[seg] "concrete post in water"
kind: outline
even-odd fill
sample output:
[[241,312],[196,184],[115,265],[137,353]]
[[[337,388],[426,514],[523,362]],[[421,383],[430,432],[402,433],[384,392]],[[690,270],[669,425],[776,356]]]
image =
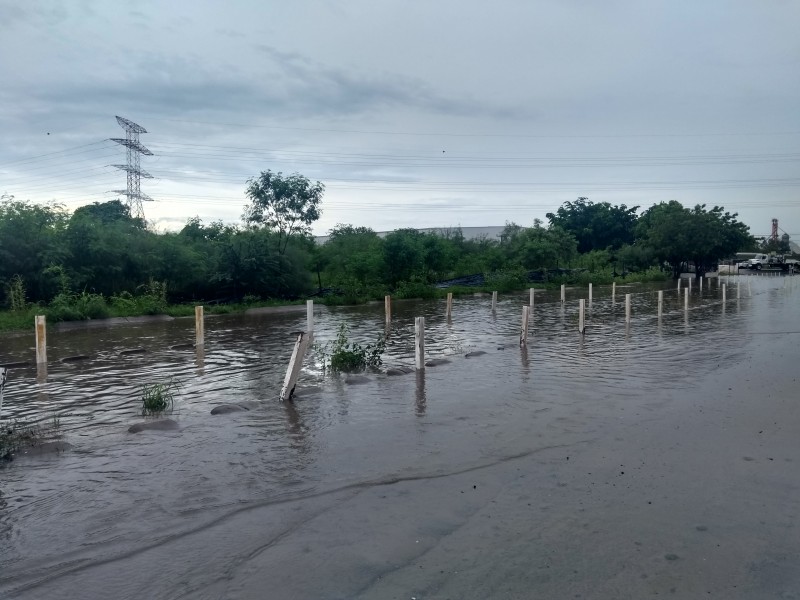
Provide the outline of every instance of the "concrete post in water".
[[663,312],[663,291],[659,290],[661,291],[658,291],[658,298],[657,313],[659,320],[662,316]]
[[578,329],[580,334],[584,334],[585,330],[585,300],[580,298],[579,303],[579,316]]
[[612,303],[615,303],[616,286],[616,282],[612,282]]
[[726,285],[724,284],[722,284],[722,299],[723,305],[726,301]]
[[689,288],[685,288],[684,293],[684,307],[685,311],[688,311],[689,305],[689,294],[690,290]]
[[703,286],[703,282],[704,276],[701,276],[699,279],[699,291],[702,296]]
[[529,291],[529,306],[531,310],[531,314],[533,312],[535,301],[535,292],[534,288],[530,288]]
[[36,357],[36,361],[37,365],[47,365],[46,335],[46,317],[43,315],[39,315],[35,317]]
[[196,340],[195,345],[199,347],[204,345],[204,308],[201,304],[200,306],[195,306],[195,322]]
[[497,301],[498,293],[497,291],[493,291],[492,294],[491,308],[493,312],[496,310]]
[[523,305],[522,310],[522,320],[520,338],[520,346],[525,346],[527,342],[528,331],[529,327],[529,320],[531,309],[531,307]]
[[307,321],[306,332],[314,332],[314,304],[313,300],[307,300],[306,304],[307,308]]
[[425,317],[415,317],[415,366],[417,370],[424,370],[425,366],[424,348],[425,346],[424,339]]
[[631,308],[630,304],[631,294],[627,293],[629,294],[625,294],[625,320],[626,324],[630,324],[631,320]]
[[385,318],[387,325],[391,322],[391,295],[386,295],[384,299],[385,309]]
[[681,279],[679,276],[677,284],[677,289],[678,293],[680,293],[681,287]]
[[294,392],[304,357],[313,337],[312,332],[300,332],[296,340],[287,370],[283,385],[279,395],[279,400],[283,402],[291,399]]
[[593,299],[593,284],[589,282],[588,287],[588,302],[591,306]]
[[693,277],[690,276],[688,279],[688,289],[691,294],[692,286],[692,281]]
[[2,412],[3,396],[5,384],[7,380],[7,368],[3,367],[0,367],[0,419],[2,419]]
[[560,291],[561,293],[560,300],[562,304],[565,302],[565,284],[561,284]]
[[448,292],[447,294],[446,305],[446,317],[449,321],[450,320],[452,316],[452,310],[453,296],[452,292]]
[[741,289],[740,291],[741,285],[739,281],[737,281],[736,286],[736,296],[737,300],[740,299],[741,295]]

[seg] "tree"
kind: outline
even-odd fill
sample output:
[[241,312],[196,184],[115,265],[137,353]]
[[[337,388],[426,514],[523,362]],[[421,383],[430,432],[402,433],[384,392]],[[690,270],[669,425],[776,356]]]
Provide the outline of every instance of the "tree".
[[726,213],[723,207],[716,206],[708,211],[704,205],[697,205],[692,209],[685,208],[678,202],[673,200],[667,203],[663,202],[652,207],[643,214],[638,225],[637,231],[643,242],[649,246],[658,259],[669,264],[675,278],[679,278],[683,263],[694,262],[696,277],[700,277],[713,268],[718,261],[734,255],[737,251],[750,246],[753,242],[747,226],[736,220],[737,214]]
[[557,226],[576,237],[578,244],[578,252],[583,253],[595,250],[617,249],[626,244],[631,244],[634,240],[638,206],[629,208],[624,204],[617,206],[612,205],[607,202],[593,203],[585,197],[580,197],[574,202],[567,202],[554,213],[546,213],[551,226]]
[[297,173],[288,176],[268,170],[262,172],[258,177],[249,179],[246,194],[251,201],[250,205],[246,207],[243,216],[244,221],[250,225],[264,225],[278,233],[277,248],[279,254],[285,254],[291,235],[310,232],[310,225],[320,218],[320,205],[325,186],[320,181],[313,184],[305,177]]

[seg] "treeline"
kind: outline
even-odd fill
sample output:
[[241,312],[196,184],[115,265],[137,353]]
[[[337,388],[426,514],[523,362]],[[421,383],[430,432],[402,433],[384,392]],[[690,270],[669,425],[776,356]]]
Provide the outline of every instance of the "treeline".
[[[0,305],[13,309],[30,302],[46,304],[80,295],[120,305],[142,295],[163,302],[237,302],[261,299],[295,299],[324,291],[339,301],[352,302],[380,297],[389,292],[404,296],[425,296],[434,282],[479,273],[496,289],[524,287],[531,270],[545,278],[559,276],[557,269],[586,269],[609,277],[629,271],[665,268],[673,276],[690,260],[700,273],[712,269],[714,262],[755,246],[746,226],[721,208],[686,208],[676,202],[658,204],[637,215],[638,207],[593,203],[582,197],[528,227],[508,223],[499,239],[465,239],[458,228],[431,234],[403,228],[381,237],[367,227],[336,225],[325,244],[319,244],[270,196],[259,197],[264,188],[276,183],[272,180],[251,183],[248,193],[253,203],[240,226],[190,219],[179,232],[155,232],[130,214],[124,203],[114,201],[83,206],[71,214],[57,204],[43,205],[6,198],[0,202]],[[314,215],[305,219],[305,226],[320,216],[316,204]],[[316,190],[318,204],[322,188]]]

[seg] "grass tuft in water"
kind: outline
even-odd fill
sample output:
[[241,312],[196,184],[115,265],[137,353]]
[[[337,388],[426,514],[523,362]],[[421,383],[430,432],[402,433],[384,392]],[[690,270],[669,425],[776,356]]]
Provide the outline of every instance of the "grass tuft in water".
[[159,415],[173,410],[174,406],[174,398],[181,386],[181,382],[171,378],[165,382],[158,382],[150,384],[144,384],[141,391],[142,413],[143,416],[150,416]]
[[36,446],[49,439],[60,437],[59,431],[61,425],[59,416],[54,413],[49,422],[29,422],[17,420],[0,424],[0,460],[12,460],[15,454],[25,448]]

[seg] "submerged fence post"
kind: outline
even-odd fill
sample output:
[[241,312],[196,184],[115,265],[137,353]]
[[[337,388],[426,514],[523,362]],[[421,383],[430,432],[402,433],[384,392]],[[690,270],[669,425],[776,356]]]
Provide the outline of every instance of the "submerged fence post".
[[663,290],[659,291],[658,292],[658,302],[657,313],[659,320],[662,316],[663,310]]
[[722,302],[725,303],[726,301],[726,284],[722,284]]
[[690,276],[688,279],[688,290],[691,294],[692,287],[692,283],[693,277]]
[[531,309],[531,307],[523,305],[522,310],[522,318],[520,338],[520,346],[525,346],[527,342],[528,331],[529,327],[529,320]]
[[497,291],[493,291],[492,293],[491,310],[494,312],[496,309],[498,293]]
[[703,284],[704,276],[701,276],[699,279],[699,291],[702,295],[703,288]]
[[200,305],[195,307],[195,321],[196,339],[195,346],[204,346],[204,307]]
[[314,332],[314,304],[313,300],[307,300],[306,304],[307,308],[307,319],[306,332]]
[[291,399],[293,395],[304,357],[313,336],[312,332],[299,332],[296,340],[287,370],[283,385],[280,392],[279,400],[283,402]]
[[385,311],[385,320],[388,325],[391,321],[391,295],[386,295],[384,299]]
[[529,291],[529,306],[531,310],[532,313],[534,308],[535,302],[535,292],[534,288],[530,288]]
[[612,282],[612,304],[615,303],[616,287],[616,281]]
[[560,290],[561,294],[560,300],[562,304],[565,302],[565,284],[561,284]]
[[625,320],[626,324],[630,324],[631,320],[631,311],[630,300],[631,294],[627,293],[629,294],[625,294]]
[[689,305],[689,294],[690,290],[689,288],[685,288],[684,293],[684,309],[688,311]]
[[677,284],[677,289],[678,293],[680,293],[681,287],[681,279],[679,276]]
[[425,366],[424,349],[425,344],[424,339],[425,317],[415,317],[415,366],[417,370],[424,370]]
[[452,311],[453,295],[452,291],[447,293],[446,306],[446,317],[449,321],[450,320],[452,316]]
[[593,297],[593,284],[589,282],[588,287],[588,302],[591,306],[592,303]]
[[741,286],[739,281],[737,281],[736,284],[736,296],[737,300],[740,299],[741,295],[741,289],[740,291]]
[[35,316],[36,360],[37,365],[47,365],[46,335],[46,316],[42,315]]
[[3,396],[5,384],[7,380],[7,368],[3,367],[0,367],[0,419],[2,419],[2,412]]
[[585,330],[585,300],[580,298],[579,303],[579,316],[578,329],[580,334],[584,334]]

